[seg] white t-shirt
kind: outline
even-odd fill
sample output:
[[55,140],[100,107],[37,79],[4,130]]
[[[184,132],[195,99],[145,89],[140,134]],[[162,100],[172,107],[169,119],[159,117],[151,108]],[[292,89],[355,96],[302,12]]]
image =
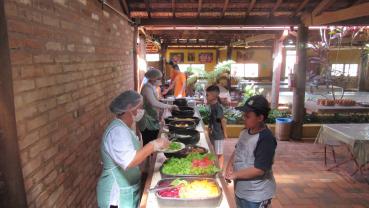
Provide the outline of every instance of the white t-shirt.
[[[119,126],[114,126],[109,132],[106,137],[106,139],[104,144],[107,152],[113,160],[117,164],[124,169],[126,169],[129,164],[131,163],[134,158],[136,154],[136,151],[133,143],[132,142],[132,134],[128,128],[123,127]],[[136,138],[133,139],[137,139],[137,136]]]

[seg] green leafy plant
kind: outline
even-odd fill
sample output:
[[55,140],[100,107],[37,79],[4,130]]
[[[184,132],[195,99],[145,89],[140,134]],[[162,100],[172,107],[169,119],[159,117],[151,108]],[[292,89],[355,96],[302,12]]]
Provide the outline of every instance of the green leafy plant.
[[221,74],[227,71],[230,72],[231,68],[231,65],[235,63],[237,63],[232,60],[229,60],[225,61],[218,63],[215,67],[213,71],[209,72],[206,74],[206,78],[208,82],[209,86],[211,84],[215,84],[217,79],[218,79]]

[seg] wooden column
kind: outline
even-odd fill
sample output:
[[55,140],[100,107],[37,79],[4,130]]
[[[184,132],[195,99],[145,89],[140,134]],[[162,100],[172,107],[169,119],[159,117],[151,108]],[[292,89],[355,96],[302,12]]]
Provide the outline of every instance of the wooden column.
[[12,74],[9,52],[8,38],[6,20],[4,8],[4,1],[0,1],[0,67],[1,65],[0,74],[0,156],[0,168],[1,176],[0,180],[5,180],[0,182],[0,207],[26,207],[27,205],[22,172],[17,139],[17,133],[15,116]]
[[308,34],[308,29],[304,24],[300,24],[298,28],[297,43],[296,47],[297,53],[297,67],[295,70],[295,74],[296,86],[293,90],[292,116],[293,122],[292,127],[291,138],[297,140],[302,139],[302,129],[303,121],[305,110],[304,106],[305,94],[306,76],[307,54],[307,48],[306,50]]
[[231,46],[227,46],[227,60],[231,60],[232,58],[232,47]]
[[363,51],[361,54],[361,59],[359,67],[359,76],[358,85],[359,91],[369,91],[369,86],[368,82],[365,81],[369,79],[369,70],[368,57],[369,55],[365,52]]
[[138,68],[137,51],[137,47],[138,29],[137,25],[134,25],[133,43],[133,64],[134,82],[134,89],[137,90],[139,89],[139,72]]
[[279,99],[280,85],[281,76],[282,62],[283,57],[282,56],[282,41],[280,40],[275,40],[274,44],[273,57],[272,85],[271,98],[271,108],[274,109],[278,108]]

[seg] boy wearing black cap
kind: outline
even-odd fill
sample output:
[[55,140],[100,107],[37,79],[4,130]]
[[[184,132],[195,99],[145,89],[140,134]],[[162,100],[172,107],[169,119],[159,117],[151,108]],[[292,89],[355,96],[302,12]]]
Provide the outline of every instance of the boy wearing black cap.
[[237,206],[239,208],[265,208],[270,206],[272,197],[275,195],[276,185],[272,170],[273,161],[277,144],[276,140],[272,133],[266,126],[264,122],[267,118],[270,110],[268,101],[261,95],[250,97],[245,103],[245,104],[237,109],[244,112],[245,129],[240,133],[240,137],[234,152],[229,160],[225,175],[226,179],[235,181],[235,195]]

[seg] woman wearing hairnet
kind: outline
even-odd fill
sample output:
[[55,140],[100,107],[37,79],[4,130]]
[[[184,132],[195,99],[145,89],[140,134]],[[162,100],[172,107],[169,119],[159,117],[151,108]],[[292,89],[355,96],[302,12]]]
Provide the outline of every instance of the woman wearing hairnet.
[[143,87],[141,91],[141,95],[143,96],[143,104],[145,111],[143,118],[139,121],[138,126],[142,134],[143,144],[146,144],[156,138],[159,132],[160,126],[159,115],[158,110],[163,109],[172,109],[178,107],[175,105],[170,105],[163,103],[158,100],[157,87],[161,85],[162,74],[160,70],[152,68],[145,73],[145,77],[149,80]]
[[142,162],[152,153],[160,149],[165,148],[169,145],[169,141],[165,138],[159,138],[142,147],[141,147],[136,134],[128,127],[142,118],[144,111],[141,109],[143,101],[142,96],[134,91],[125,91],[113,100],[110,106],[110,111],[117,116],[108,126],[104,133],[100,150],[103,163],[103,170],[97,185],[97,194],[98,206],[101,208],[108,208],[112,206],[117,206],[120,208],[132,208],[137,207],[140,195],[140,182],[141,174],[138,166]]

